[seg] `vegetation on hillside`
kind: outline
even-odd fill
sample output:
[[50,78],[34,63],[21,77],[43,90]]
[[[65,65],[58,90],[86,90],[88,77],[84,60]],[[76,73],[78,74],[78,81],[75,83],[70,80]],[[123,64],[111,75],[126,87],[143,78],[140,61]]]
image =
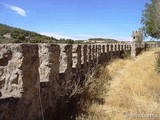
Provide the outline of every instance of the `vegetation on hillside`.
[[55,41],[58,39],[55,39],[55,38],[42,35],[39,34],[35,32],[25,30],[18,28],[12,27],[2,24],[0,24],[0,39],[1,43],[41,43],[45,42],[46,43],[50,43]]
[[66,39],[62,38],[58,40],[57,43],[68,44],[85,44],[83,40],[78,40]]
[[160,7],[159,7],[160,5],[160,1],[158,0],[151,0],[150,3],[146,3],[145,8],[143,11],[142,15],[141,22],[143,26],[142,30],[144,31],[145,36],[149,36],[156,39],[160,39]]
[[117,40],[113,39],[101,38],[91,38],[87,40],[92,41],[96,41],[94,42],[99,41],[103,41],[107,43],[108,42],[114,42],[112,43],[119,42]]
[[89,41],[79,40],[65,39],[63,38],[59,39],[59,40],[53,37],[51,37],[39,34],[39,33],[34,32],[17,28],[2,24],[0,24],[0,43],[53,43],[70,44],[93,44],[98,42],[96,41],[101,41],[102,43],[105,42],[103,43],[114,42],[119,42],[116,40],[112,39],[96,38],[91,38],[87,40]]

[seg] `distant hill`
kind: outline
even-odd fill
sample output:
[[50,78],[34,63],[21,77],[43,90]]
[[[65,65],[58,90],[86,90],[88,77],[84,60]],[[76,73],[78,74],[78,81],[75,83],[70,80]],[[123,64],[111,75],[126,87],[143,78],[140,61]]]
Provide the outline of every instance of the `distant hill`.
[[[88,44],[82,40],[75,40],[75,41],[71,39],[65,39],[63,38],[59,39],[59,40],[53,37],[51,37],[43,35],[40,34],[32,31],[25,30],[18,28],[12,27],[4,24],[0,24],[0,43],[56,43],[73,44]],[[88,38],[88,43],[105,43],[118,42],[117,40],[104,38],[90,38],[89,40]]]
[[0,43],[51,43],[57,41],[57,39],[52,37],[47,37],[49,36],[42,35],[38,33],[26,30],[24,30],[22,29],[9,26],[8,25],[0,24]]
[[97,43],[102,43],[100,42],[107,43],[113,43],[118,42],[118,40],[106,38],[91,38],[87,40],[89,40],[89,41]]

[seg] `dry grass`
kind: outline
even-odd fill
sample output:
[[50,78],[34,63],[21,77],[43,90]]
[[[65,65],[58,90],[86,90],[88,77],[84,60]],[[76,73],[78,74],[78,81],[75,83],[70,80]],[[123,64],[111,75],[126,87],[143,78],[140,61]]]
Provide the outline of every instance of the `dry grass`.
[[88,83],[90,83],[85,90],[81,95],[80,106],[79,110],[80,114],[77,118],[77,120],[98,120],[103,118],[105,120],[107,117],[107,115],[103,113],[103,108],[102,106],[105,102],[105,95],[107,94],[108,88],[105,86],[109,86],[108,83],[108,79],[109,81],[110,77],[107,73],[107,69],[106,71],[105,67],[99,67],[95,72],[93,75],[88,78],[90,82]]
[[[83,106],[87,104],[89,106],[85,107],[84,114],[79,115],[76,120],[125,120],[126,118],[127,117],[123,114],[125,113],[130,114],[160,114],[160,80],[160,75],[155,69],[155,52],[159,49],[153,49],[151,50],[143,53],[135,59],[120,60],[116,60],[111,63],[103,70],[103,74],[100,75],[99,80],[98,82],[100,82],[96,89],[98,92],[98,87],[101,88],[100,84],[104,83],[103,84],[103,88],[105,86],[106,89],[101,90],[98,94],[98,99],[99,98],[103,98],[106,102],[103,104],[101,104],[87,100],[87,98],[85,102],[83,102]],[[90,89],[92,90],[91,91],[87,93],[93,93],[91,92],[96,90],[94,89]],[[104,75],[106,75],[110,77],[108,78],[104,77]],[[109,81],[110,85],[110,87],[108,86],[108,82],[106,81]],[[95,85],[97,84],[93,83],[91,84]],[[102,81],[100,79],[103,78]],[[147,118],[144,119],[147,120]],[[97,97],[96,93],[96,97],[93,98]]]

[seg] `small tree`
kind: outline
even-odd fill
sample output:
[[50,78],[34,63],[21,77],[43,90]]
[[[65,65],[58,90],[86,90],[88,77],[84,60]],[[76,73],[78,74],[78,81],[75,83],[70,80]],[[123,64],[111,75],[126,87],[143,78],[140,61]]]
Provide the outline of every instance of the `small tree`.
[[141,21],[141,22],[143,26],[142,30],[144,31],[145,36],[151,36],[153,38],[159,39],[160,37],[160,0],[151,0],[151,3],[146,3],[145,8],[145,10],[143,10]]

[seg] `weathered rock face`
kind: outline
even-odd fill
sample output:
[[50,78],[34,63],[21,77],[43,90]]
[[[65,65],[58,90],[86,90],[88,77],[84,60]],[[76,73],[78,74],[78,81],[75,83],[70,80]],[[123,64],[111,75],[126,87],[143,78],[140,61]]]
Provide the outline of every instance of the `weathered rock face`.
[[72,75],[72,45],[60,45],[60,60],[59,58],[60,64],[59,71],[60,75],[59,75],[61,80],[70,80]]
[[[115,44],[97,45],[67,45],[45,44],[1,44],[0,47],[0,119],[9,120],[16,120],[14,119],[23,120],[36,119],[38,120],[43,118],[47,120],[55,118],[57,112],[57,108],[63,106],[65,99],[68,95],[68,83],[72,84],[72,81],[83,81],[88,73],[94,69],[97,65],[107,61],[115,57],[120,57],[122,51],[125,50],[131,51],[129,44],[127,48],[124,44],[120,45]],[[62,110],[58,110],[59,114],[64,114],[60,112]]]
[[[15,111],[14,116],[8,116],[6,113],[2,118],[11,120],[16,118],[19,119],[25,119],[34,117],[38,109],[39,105],[38,106],[39,101],[37,98],[39,92],[38,92],[40,88],[39,83],[40,85],[38,68],[39,66],[38,46],[39,45],[31,45],[23,44],[19,45],[15,44],[16,45],[4,45],[0,46],[1,52],[1,59],[3,63],[1,67],[2,73],[0,77],[1,84],[1,88],[0,90],[1,94],[1,98],[9,98],[13,97],[15,98],[19,98],[17,101],[15,106],[11,109],[7,105],[6,108],[7,112],[16,110]],[[31,113],[25,111],[29,111],[30,110],[34,111]],[[35,105],[30,105],[33,104]],[[22,111],[23,111],[25,112],[21,112]]]
[[21,97],[21,92],[23,92],[22,75],[22,70],[20,68],[22,65],[23,57],[22,48],[18,46],[14,45],[16,46],[7,45],[9,46],[2,45],[0,49],[0,75],[1,79],[0,80],[1,98],[12,97],[10,96],[17,97]]
[[[31,118],[36,119],[38,119],[40,115],[36,115],[40,113],[40,112],[36,113],[38,112],[36,111],[40,111],[40,106],[39,97],[38,97],[40,93],[40,82],[38,69],[39,67],[39,58],[38,49],[38,45],[34,45],[22,44],[21,46],[22,50],[23,58],[22,64],[20,68],[22,71],[23,90],[23,91],[22,95],[17,104],[16,109],[16,114],[18,119],[26,119],[26,120]],[[31,111],[33,112],[28,112]],[[20,113],[22,114],[19,114]]]
[[[58,86],[59,74],[60,60],[59,62],[60,56],[60,46],[51,44],[52,45],[46,44],[40,44],[39,47],[39,57],[40,61],[39,68],[40,82],[44,82],[45,84],[45,82],[50,83],[56,86]],[[56,89],[58,89],[57,87]]]
[[[46,44],[39,44],[39,52],[40,64],[39,68],[41,91],[41,95],[42,107],[44,114],[45,117],[46,115],[48,119],[53,117],[52,116],[54,115],[54,111],[56,106],[57,101],[60,95],[60,90],[58,80],[59,82],[59,71],[60,61],[59,63],[60,55],[60,47],[57,45],[50,44],[52,45]],[[49,111],[50,109],[50,113]]]
[[[37,78],[39,77],[39,73],[38,73],[37,69],[39,65],[38,49],[38,45],[2,45],[4,46],[0,46],[1,52],[1,57],[0,61],[2,61],[0,68],[1,70],[0,80],[1,82],[0,86],[1,90],[1,98],[14,97],[21,97],[23,92],[30,91],[28,86],[29,84],[30,88],[37,86],[38,86],[39,82]],[[34,74],[35,73],[37,74]]]

